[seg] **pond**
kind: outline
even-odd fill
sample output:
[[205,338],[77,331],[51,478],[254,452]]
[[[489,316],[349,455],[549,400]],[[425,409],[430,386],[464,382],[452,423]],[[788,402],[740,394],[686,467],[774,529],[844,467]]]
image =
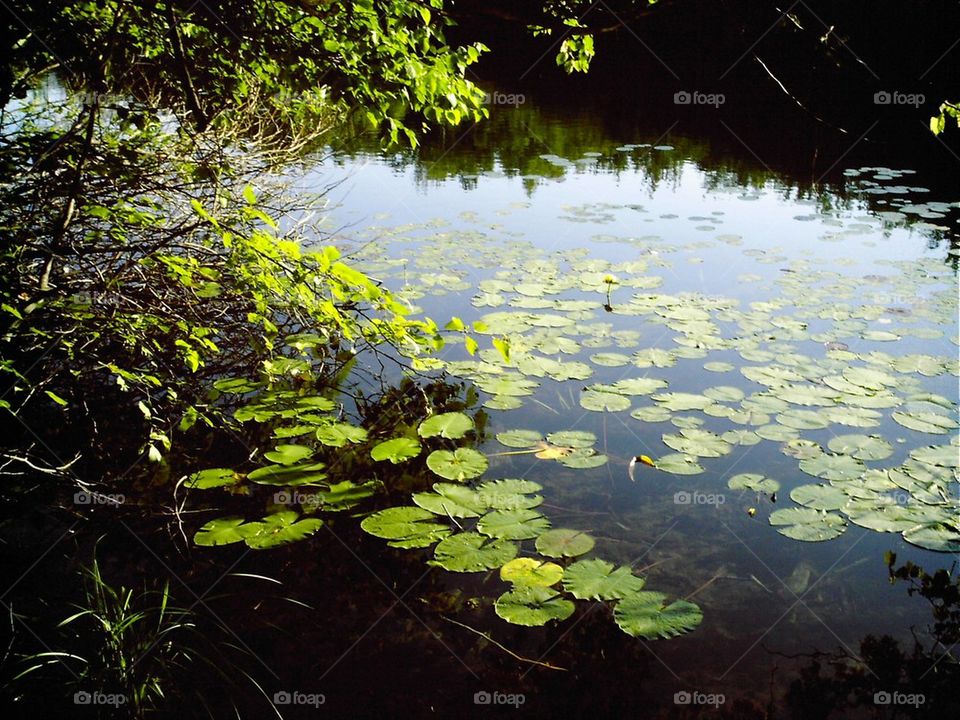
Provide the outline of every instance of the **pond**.
[[[669,135],[609,136],[599,122],[540,109],[528,98],[522,107],[495,108],[489,127],[430,143],[416,155],[337,149],[297,180],[307,189],[321,190],[336,177],[327,223],[350,258],[438,323],[456,315],[480,345],[474,355],[462,343],[450,344],[424,372],[443,370],[476,387],[485,429],[476,445],[489,465],[470,485],[502,478],[530,481],[543,502],[512,521],[520,557],[565,564],[575,597],[591,596],[570,580],[570,559],[533,541],[549,525],[593,538],[591,554],[646,578],[646,589],[697,604],[703,617],[660,618],[663,639],[616,637],[616,625],[632,626],[602,602],[576,600],[576,614],[549,607],[562,620],[538,629],[506,624],[496,615],[518,618],[499,596],[511,587],[492,569],[479,574],[431,571],[446,593],[477,599],[448,617],[486,633],[528,659],[565,667],[569,675],[529,664],[504,674],[509,658],[492,646],[464,655],[456,625],[419,621],[416,586],[396,610],[422,636],[414,651],[448,666],[435,683],[433,663],[408,660],[423,694],[416,702],[445,713],[470,711],[474,691],[524,696],[523,711],[538,716],[567,703],[583,712],[610,707],[651,715],[683,710],[673,704],[782,703],[800,662],[837,649],[863,662],[881,690],[896,690],[876,656],[864,659],[863,638],[888,634],[910,648],[911,630],[929,625],[929,605],[889,581],[886,552],[928,568],[949,566],[960,545],[948,525],[958,514],[956,233],[960,204],[925,187],[930,179],[909,168],[839,166],[839,180],[818,189],[756,166],[748,157],[710,153],[709,139]],[[338,664],[390,640],[397,626],[377,622],[357,642],[343,637]],[[454,523],[468,531],[478,513],[447,484],[438,488]],[[431,559],[432,550],[383,548],[379,564]],[[794,708],[816,701],[822,685],[790,689]]]

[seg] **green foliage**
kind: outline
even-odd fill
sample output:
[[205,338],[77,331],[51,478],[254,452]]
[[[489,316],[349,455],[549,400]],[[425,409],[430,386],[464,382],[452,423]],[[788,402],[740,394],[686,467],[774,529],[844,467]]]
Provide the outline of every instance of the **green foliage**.
[[945,102],[940,105],[938,114],[930,117],[930,126],[931,132],[935,135],[940,135],[946,128],[948,117],[956,121],[959,128],[960,126],[960,107],[955,103]]

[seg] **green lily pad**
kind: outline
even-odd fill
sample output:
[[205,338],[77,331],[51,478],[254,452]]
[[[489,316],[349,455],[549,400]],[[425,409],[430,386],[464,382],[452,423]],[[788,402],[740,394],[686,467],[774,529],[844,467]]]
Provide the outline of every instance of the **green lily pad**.
[[307,446],[293,444],[286,444],[276,446],[275,450],[264,453],[264,457],[272,462],[282,465],[291,465],[304,459],[313,454],[313,449]]
[[889,457],[893,452],[893,446],[881,437],[855,434],[835,436],[828,443],[828,448],[834,452],[850,456],[862,460],[880,460]]
[[492,509],[512,510],[517,509],[528,509],[540,505],[543,501],[543,497],[539,495],[531,495],[542,489],[539,484],[524,479],[501,479],[482,482],[475,491],[485,507]]
[[247,474],[248,479],[259,484],[282,486],[298,486],[316,484],[326,479],[327,474],[321,471],[325,468],[324,462],[296,465],[272,465],[259,468]]
[[592,449],[576,449],[571,452],[564,454],[557,458],[558,462],[566,467],[577,469],[589,469],[599,467],[608,462],[608,457],[603,454],[598,454]]
[[733,447],[719,436],[712,432],[696,428],[686,428],[681,430],[680,434],[662,434],[662,440],[667,446],[683,454],[701,457],[720,457],[731,452]]
[[769,518],[769,523],[776,528],[779,533],[796,540],[811,542],[823,541],[835,538],[842,534],[846,528],[846,524],[842,516],[810,508],[789,508],[774,511]]
[[618,353],[606,352],[608,353],[598,353],[589,357],[594,364],[607,367],[616,367],[625,365],[630,362],[631,358],[626,355]]
[[780,484],[777,480],[763,476],[762,474],[750,473],[742,473],[728,478],[728,487],[731,489],[742,489],[771,494],[779,490]]
[[832,422],[838,424],[855,427],[876,427],[881,425],[882,414],[871,409],[845,406],[826,408],[818,412],[825,415]]
[[184,483],[185,486],[192,489],[208,489],[233,485],[240,481],[241,477],[233,469],[227,468],[212,468],[192,474]]
[[427,465],[434,473],[448,480],[462,481],[480,476],[487,470],[488,460],[483,454],[471,448],[458,448],[454,451],[434,450],[427,458]]
[[631,413],[631,417],[644,422],[654,423],[668,421],[671,417],[671,413],[667,408],[659,406],[646,406],[635,409]]
[[329,447],[342,447],[348,444],[356,444],[366,442],[368,435],[367,430],[361,427],[355,426],[348,423],[336,422],[316,428],[315,435],[318,441],[322,444]]
[[942,445],[940,446],[931,446],[915,449],[910,453],[910,457],[925,464],[950,468],[955,468],[960,467],[960,447],[953,445]]
[[567,568],[564,579],[564,589],[579,599],[608,600],[622,599],[638,592],[644,587],[644,579],[633,574],[628,566],[614,569],[614,564],[598,559],[589,559],[574,563]]
[[248,530],[245,534],[244,540],[251,549],[269,549],[302,540],[316,532],[323,525],[323,521],[317,518],[308,518],[297,521],[299,514],[294,511],[281,511],[267,516],[260,521],[247,524]]
[[521,585],[547,587],[558,583],[564,575],[564,569],[555,563],[525,557],[513,559],[500,568],[500,579],[515,585]]
[[823,484],[809,484],[795,487],[790,493],[791,499],[798,504],[818,510],[839,510],[849,501],[846,493],[834,486]]
[[596,435],[588,431],[579,431],[569,430],[551,433],[547,435],[547,441],[553,445],[570,448],[590,448],[595,444],[597,439]]
[[891,416],[894,421],[906,428],[920,432],[935,434],[947,434],[958,427],[958,422],[948,415],[930,412],[906,412],[894,411]]
[[614,618],[618,626],[629,635],[646,639],[669,638],[688,632],[696,628],[702,621],[702,612],[696,604],[681,599],[667,605],[664,593],[641,591],[618,602],[614,609]]
[[574,603],[560,596],[554,591],[546,587],[527,585],[517,585],[511,590],[500,596],[494,604],[495,613],[509,623],[525,626],[542,626],[551,621],[563,621],[572,615],[575,609]]
[[493,510],[482,517],[477,524],[477,531],[490,537],[512,540],[532,539],[538,536],[550,528],[550,523],[544,516],[535,510],[527,509],[516,509],[512,510]]
[[461,532],[445,538],[435,548],[434,559],[428,563],[455,572],[478,572],[501,567],[516,556],[518,548],[515,543],[500,539],[492,539],[474,532]]
[[632,378],[619,380],[610,386],[611,391],[624,395],[636,396],[637,395],[648,395],[658,390],[666,388],[668,385],[667,381],[655,378],[645,378]]
[[222,517],[207,522],[198,530],[194,537],[194,542],[200,546],[219,546],[243,541],[245,536],[244,528],[245,520],[241,517]]
[[960,552],[960,530],[956,526],[941,522],[916,526],[901,533],[904,539],[912,544],[934,551],[955,553]]
[[655,467],[662,471],[678,475],[692,475],[704,472],[704,468],[697,462],[697,458],[683,453],[673,453],[658,458],[655,462]]
[[474,422],[469,416],[460,412],[449,412],[432,416],[421,423],[418,429],[418,433],[421,437],[426,438],[438,436],[450,439],[460,439],[474,428]]
[[592,390],[586,390],[581,393],[580,402],[581,407],[588,410],[601,412],[605,411],[612,412],[620,411],[629,409],[631,405],[629,398],[623,395],[610,392],[604,392]]
[[860,477],[867,468],[862,461],[848,455],[842,455],[823,453],[817,457],[801,460],[799,466],[802,471],[819,478],[835,481],[841,481],[854,479]]
[[543,555],[556,558],[565,557],[574,557],[585,554],[594,548],[595,540],[585,532],[571,529],[553,529],[545,532],[535,539],[537,551]]
[[392,541],[388,545],[401,548],[411,548],[426,547],[433,544],[451,534],[450,525],[438,523],[436,515],[429,511],[419,507],[399,506],[380,511],[369,516],[361,522],[361,527],[366,533]]
[[713,404],[713,400],[705,395],[677,392],[652,395],[652,399],[657,402],[663,407],[672,411],[701,410],[709,405]]
[[821,411],[792,410],[788,410],[777,415],[776,420],[781,424],[798,430],[827,428],[830,423],[829,419]]
[[521,429],[516,429],[497,433],[496,438],[503,445],[513,448],[525,449],[535,447],[544,440],[542,434],[537,431]]
[[419,455],[422,449],[420,445],[416,440],[406,437],[399,437],[383,441],[374,446],[371,451],[371,457],[376,461],[383,461],[388,460],[394,464],[398,464]]
[[415,504],[442,517],[472,518],[478,517],[488,509],[484,499],[478,491],[464,486],[447,483],[434,483],[432,492],[421,492],[412,494],[412,499]]

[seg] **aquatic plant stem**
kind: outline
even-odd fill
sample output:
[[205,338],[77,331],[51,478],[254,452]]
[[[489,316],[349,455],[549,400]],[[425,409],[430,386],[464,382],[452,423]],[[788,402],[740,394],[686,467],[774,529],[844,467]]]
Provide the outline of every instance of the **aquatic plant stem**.
[[520,661],[557,671],[568,671],[568,669],[540,661],[524,657],[516,653],[492,638],[489,634],[480,631],[470,626],[447,617],[441,616],[442,619],[465,629],[485,639],[511,656]]

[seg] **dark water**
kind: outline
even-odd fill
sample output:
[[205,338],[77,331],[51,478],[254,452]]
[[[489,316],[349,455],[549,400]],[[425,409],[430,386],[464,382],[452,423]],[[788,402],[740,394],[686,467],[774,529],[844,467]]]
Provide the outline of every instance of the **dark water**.
[[[933,179],[908,168],[841,166],[829,186],[770,172],[746,150],[716,149],[710,137],[617,133],[589,113],[540,109],[529,97],[522,106],[494,108],[491,122],[406,155],[338,151],[303,180],[309,188],[345,176],[333,195],[328,227],[344,227],[341,242],[377,276],[440,322],[455,314],[470,322],[488,313],[542,307],[514,287],[575,271],[609,272],[623,279],[624,263],[639,262],[637,274],[661,278],[653,289],[615,288],[612,313],[591,312],[559,332],[583,342],[573,359],[585,362],[596,352],[631,354],[641,348],[676,348],[674,333],[655,318],[617,313],[634,292],[726,298],[742,309],[771,303],[777,314],[809,321],[809,330],[795,337],[770,337],[771,355],[797,363],[824,361],[831,311],[868,306],[876,308],[862,329],[896,329],[902,338],[894,343],[844,337],[851,353],[925,354],[956,359],[956,198],[928,187]],[[479,606],[449,616],[488,632],[520,655],[567,667],[567,674],[516,663],[495,647],[479,648],[466,630],[435,621],[419,585],[351,650],[352,638],[330,643],[346,653],[322,683],[331,689],[373,657],[401,645],[409,652],[391,676],[407,678],[421,713],[483,715],[492,709],[471,704],[475,689],[525,694],[522,713],[546,717],[562,708],[584,714],[615,707],[627,716],[694,715],[705,708],[674,703],[674,692],[722,693],[730,716],[773,704],[785,715],[785,691],[809,652],[842,649],[857,659],[864,636],[887,634],[912,648],[911,630],[929,624],[929,606],[886,580],[885,550],[930,568],[949,567],[952,557],[911,546],[900,537],[850,525],[842,537],[826,542],[802,543],[778,534],[765,520],[776,508],[793,506],[789,491],[815,481],[781,451],[782,442],[765,440],[720,458],[704,458],[704,473],[685,477],[643,468],[634,483],[627,476],[627,460],[635,454],[666,455],[660,434],[678,431],[670,422],[641,422],[626,412],[598,413],[582,409],[577,400],[583,386],[639,376],[668,380],[671,391],[698,393],[715,385],[734,386],[749,394],[763,389],[737,372],[748,363],[735,349],[720,349],[664,367],[594,366],[589,380],[545,381],[517,410],[488,409],[488,477],[523,477],[544,485],[544,512],[556,526],[586,530],[597,538],[597,556],[645,571],[649,588],[696,600],[706,615],[698,630],[673,640],[646,641],[619,635],[607,608],[594,605],[554,628],[514,628],[496,619],[489,604],[505,587],[492,573],[480,579],[432,571],[428,577],[454,596],[479,597]],[[601,468],[574,470],[528,455],[506,456],[492,435],[513,428],[592,431],[610,460]],[[824,444],[841,433],[880,434],[894,445],[892,456],[868,467],[892,467],[919,445],[947,442],[952,437],[915,433],[894,423],[885,409],[882,424],[867,429],[838,426],[802,431],[802,437]],[[777,504],[753,492],[727,489],[727,478],[742,472],[761,473],[782,482]],[[956,365],[936,377],[913,376],[908,387],[956,399]],[[749,427],[693,410],[672,413],[716,432]],[[815,296],[802,308],[804,292],[784,293],[783,278],[800,274]],[[495,307],[476,300],[492,278],[508,283]],[[377,560],[390,565],[424,553],[384,549]],[[603,293],[572,290],[548,298],[603,300]],[[732,364],[725,373],[704,370],[708,360]],[[631,398],[632,409],[655,404],[642,396]],[[461,348],[452,348],[445,359],[467,359]],[[398,625],[414,634],[400,641]]]

